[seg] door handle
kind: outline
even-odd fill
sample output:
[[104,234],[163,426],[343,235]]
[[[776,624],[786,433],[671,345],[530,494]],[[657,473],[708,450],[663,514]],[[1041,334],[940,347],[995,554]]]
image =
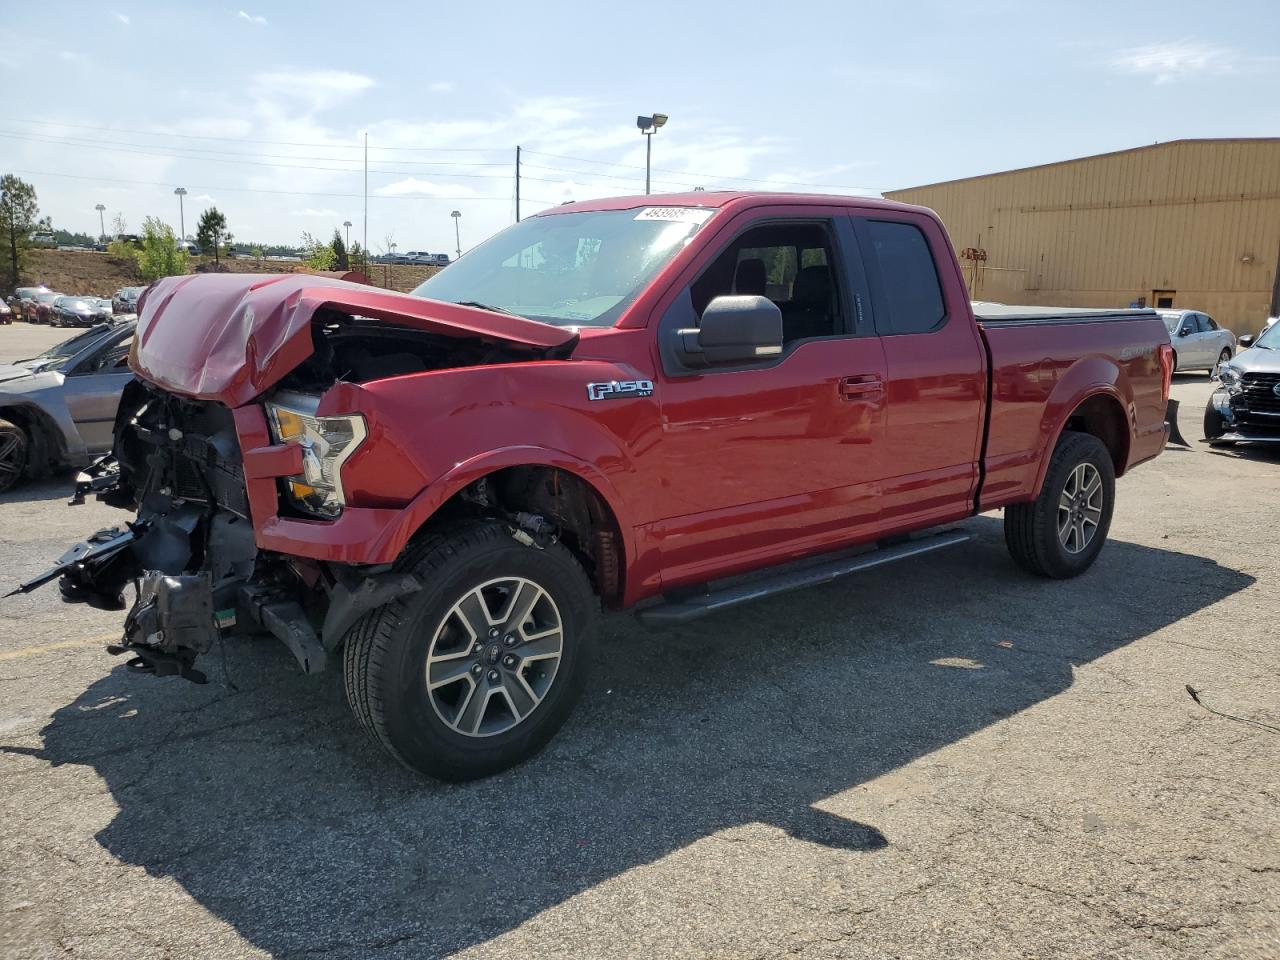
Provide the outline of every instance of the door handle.
[[865,376],[853,376],[842,378],[839,383],[839,392],[842,399],[848,400],[878,397],[883,394],[883,381],[877,375],[867,375]]

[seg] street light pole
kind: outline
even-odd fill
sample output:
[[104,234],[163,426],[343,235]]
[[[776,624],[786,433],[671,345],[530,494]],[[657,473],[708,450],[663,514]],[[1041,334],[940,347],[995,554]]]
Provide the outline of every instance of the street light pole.
[[180,243],[185,241],[185,226],[183,200],[188,191],[183,187],[176,187],[173,193],[179,197],[180,205],[180,234],[179,239]]
[[343,225],[346,229],[346,243],[348,254],[350,253],[350,238],[349,234],[352,223],[350,220],[345,220]]
[[460,210],[455,210],[450,213],[455,222],[456,259],[461,257],[459,222],[461,215]]
[[646,138],[646,162],[645,195],[651,194],[651,153],[652,137],[668,120],[668,116],[660,113],[655,113],[650,116],[638,116],[636,122],[639,129]]
[[105,209],[105,205],[99,203],[95,206],[95,210],[100,214],[100,240],[105,240],[105,227],[103,218]]

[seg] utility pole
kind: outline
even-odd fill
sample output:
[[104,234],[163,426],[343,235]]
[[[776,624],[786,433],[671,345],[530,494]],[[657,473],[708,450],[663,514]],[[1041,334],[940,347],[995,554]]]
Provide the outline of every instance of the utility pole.
[[105,232],[105,227],[103,217],[105,209],[105,205],[98,203],[95,207],[100,216],[100,240],[105,240],[106,237]]
[[187,193],[186,189],[182,186],[175,188],[174,193],[179,197],[180,205],[180,230],[179,243],[185,242],[185,227],[183,203],[183,199]]
[[520,201],[520,181],[521,147],[517,144],[516,151],[515,178],[515,219],[518,224],[521,218]]
[[363,235],[363,247],[367,252],[368,248],[367,228],[368,210],[368,137],[367,130],[364,135],[364,212]]

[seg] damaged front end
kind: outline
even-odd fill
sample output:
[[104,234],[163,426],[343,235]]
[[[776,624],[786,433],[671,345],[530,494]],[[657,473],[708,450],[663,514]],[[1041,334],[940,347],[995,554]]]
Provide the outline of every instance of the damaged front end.
[[[98,533],[70,549],[52,568],[14,591],[28,592],[57,578],[63,599],[105,609],[124,609],[126,590],[132,586],[135,596],[120,643],[109,648],[114,653],[132,653],[131,666],[162,676],[177,675],[202,683],[206,676],[193,666],[195,659],[212,648],[224,631],[255,620],[272,601],[272,585],[289,594],[295,588],[285,564],[262,557],[254,541],[235,425],[230,411],[215,402],[186,400],[135,382],[122,398],[115,453],[96,462],[78,477],[73,504],[91,493],[109,505],[136,510],[136,520]],[[305,668],[323,668],[324,653],[314,635],[303,640]],[[256,588],[251,597],[245,597],[250,584]]]

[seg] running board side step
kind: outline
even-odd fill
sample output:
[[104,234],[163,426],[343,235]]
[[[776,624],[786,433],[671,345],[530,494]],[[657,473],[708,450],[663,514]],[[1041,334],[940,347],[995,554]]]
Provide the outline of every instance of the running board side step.
[[961,530],[950,530],[833,560],[822,561],[733,584],[671,602],[642,609],[636,614],[640,622],[648,626],[664,626],[681,624],[758,599],[798,589],[827,583],[846,575],[870,569],[963,543],[971,539],[971,534]]

